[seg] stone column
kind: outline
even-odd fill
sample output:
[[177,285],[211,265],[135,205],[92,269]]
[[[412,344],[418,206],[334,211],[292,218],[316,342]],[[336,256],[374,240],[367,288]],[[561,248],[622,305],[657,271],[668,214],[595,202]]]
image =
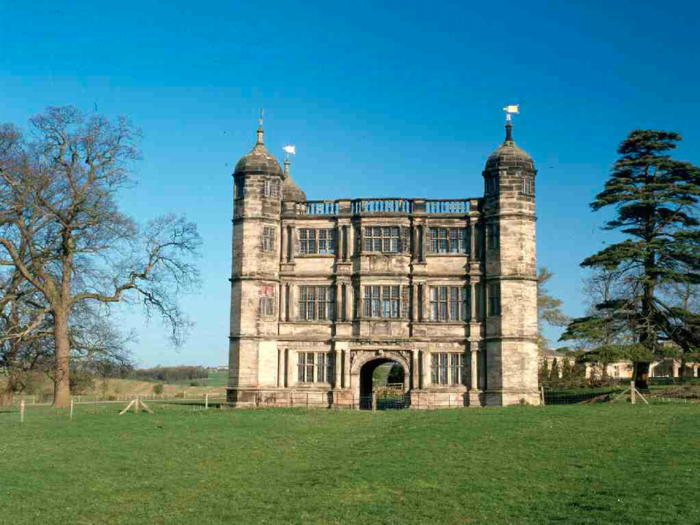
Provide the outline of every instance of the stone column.
[[343,308],[342,301],[342,283],[336,281],[335,290],[335,303],[334,320],[335,322],[342,321],[342,306]]
[[342,388],[346,389],[350,388],[350,350],[343,350],[342,355],[343,353],[343,379]]
[[296,293],[297,286],[294,284],[290,284],[288,287],[288,302],[289,320],[296,320],[298,316],[297,313],[297,308],[294,301]]
[[411,322],[418,322],[417,299],[418,295],[417,291],[418,285],[414,283],[411,286],[410,295],[411,293]]
[[283,377],[284,379],[284,353],[282,349],[278,347],[278,357],[277,362],[278,360],[277,373],[277,378],[276,387],[281,388],[284,384]]
[[481,391],[479,388],[479,348],[478,343],[471,343],[470,354],[470,385],[468,392],[469,406],[481,406]]
[[423,350],[420,355],[421,355],[420,383],[420,388],[425,389],[429,383],[429,354]]
[[352,321],[353,319],[354,290],[354,285],[353,287],[351,283],[346,286],[346,306],[345,304],[346,312],[346,320]]
[[[335,349],[335,364],[333,388],[336,390],[342,388],[342,362],[341,364],[342,356],[342,352]],[[334,402],[336,401],[334,398]]]
[[288,230],[288,241],[289,247],[288,252],[288,262],[293,263],[294,261],[294,255],[296,247],[296,229],[291,225]]
[[471,296],[470,299],[470,305],[471,311],[470,313],[472,322],[478,320],[477,311],[477,283],[472,282],[470,286],[470,292]]
[[288,347],[285,351],[285,372],[286,370],[284,381],[285,388],[288,388],[292,386],[293,379],[293,375],[292,352]]
[[343,261],[348,261],[348,253],[350,248],[349,243],[350,243],[349,236],[349,229],[347,225],[342,226],[342,231],[343,257]]

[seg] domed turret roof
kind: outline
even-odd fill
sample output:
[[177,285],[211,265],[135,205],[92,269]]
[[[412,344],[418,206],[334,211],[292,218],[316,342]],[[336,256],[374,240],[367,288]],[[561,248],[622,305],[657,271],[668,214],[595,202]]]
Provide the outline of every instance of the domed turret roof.
[[285,179],[282,190],[282,201],[299,202],[303,202],[307,200],[306,194],[301,189],[294,181],[289,170],[290,161],[285,159],[284,166],[284,173]]
[[502,167],[525,168],[531,170],[535,170],[533,160],[529,154],[521,148],[513,141],[512,134],[512,124],[509,120],[506,124],[506,141],[491,154],[486,163],[486,170],[496,169]]
[[257,141],[252,151],[241,158],[235,166],[234,175],[239,173],[250,172],[262,172],[275,175],[282,175],[282,170],[279,163],[274,156],[269,153],[265,147],[263,139],[264,132],[261,124],[257,132]]

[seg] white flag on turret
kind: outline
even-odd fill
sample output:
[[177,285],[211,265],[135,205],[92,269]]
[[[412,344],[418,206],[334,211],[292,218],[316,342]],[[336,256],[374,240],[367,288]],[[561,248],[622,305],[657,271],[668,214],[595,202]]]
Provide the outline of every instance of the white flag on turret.
[[288,154],[295,155],[296,153],[295,146],[293,145],[288,145],[283,148],[286,153]]
[[519,114],[519,105],[507,105],[504,109],[504,111],[508,114]]

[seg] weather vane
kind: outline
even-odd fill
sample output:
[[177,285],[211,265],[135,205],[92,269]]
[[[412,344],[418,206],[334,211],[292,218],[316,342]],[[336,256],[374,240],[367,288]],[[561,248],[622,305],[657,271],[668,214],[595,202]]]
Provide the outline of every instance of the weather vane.
[[286,145],[288,146],[284,146],[283,150],[285,151],[285,160],[288,160],[290,155],[295,155],[296,153],[295,145]]
[[508,105],[502,109],[504,110],[502,111],[506,112],[506,121],[510,122],[512,119],[512,115],[515,114],[519,114],[519,105]]
[[262,127],[263,123],[264,111],[265,110],[261,108],[260,111],[259,125]]

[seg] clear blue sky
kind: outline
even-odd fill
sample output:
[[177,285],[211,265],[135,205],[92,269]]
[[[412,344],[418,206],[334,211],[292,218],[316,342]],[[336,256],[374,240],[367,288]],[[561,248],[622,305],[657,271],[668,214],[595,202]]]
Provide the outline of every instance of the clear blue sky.
[[137,315],[125,314],[125,324],[137,327],[141,342],[133,347],[140,364],[223,364],[227,362],[233,165],[253,146],[258,109],[264,106],[267,147],[281,157],[284,144],[297,144],[292,173],[310,199],[369,196],[480,197],[484,161],[503,139],[503,105],[521,103],[514,139],[534,157],[538,170],[538,261],[557,274],[550,289],[564,301],[568,315],[583,314],[580,261],[613,237],[599,230],[605,214],[590,212],[588,205],[606,179],[619,142],[635,127],[672,129],[685,136],[677,157],[700,164],[700,66],[698,58],[699,8],[697,2],[589,2],[574,7],[568,2],[357,2],[117,1],[0,0],[0,121],[22,124],[49,105],[74,105],[86,111],[129,116],[143,131],[143,160],[138,167],[139,188],[124,197],[123,207],[141,221],[168,212],[184,212],[197,223],[204,240],[201,267],[205,283],[200,294],[183,300],[197,324],[187,344],[178,352],[169,347],[159,323],[144,326]]

